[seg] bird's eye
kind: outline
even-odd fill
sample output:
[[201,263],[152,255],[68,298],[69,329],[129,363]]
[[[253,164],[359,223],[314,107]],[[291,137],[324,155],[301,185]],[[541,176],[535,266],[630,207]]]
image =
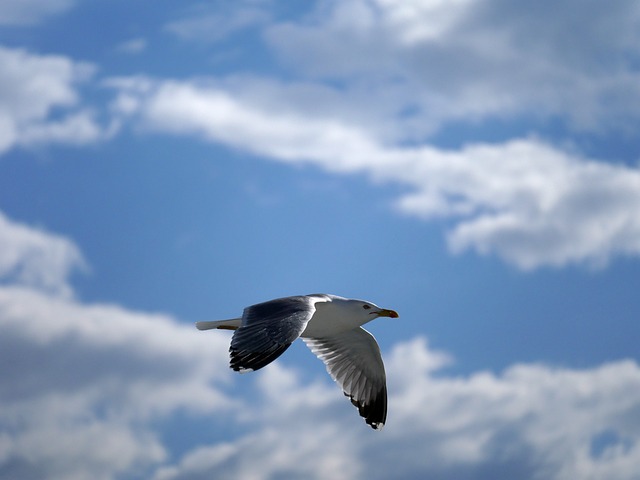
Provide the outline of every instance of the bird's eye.
[[363,304],[363,308],[366,310],[370,309],[371,307],[369,305],[365,304],[364,306]]

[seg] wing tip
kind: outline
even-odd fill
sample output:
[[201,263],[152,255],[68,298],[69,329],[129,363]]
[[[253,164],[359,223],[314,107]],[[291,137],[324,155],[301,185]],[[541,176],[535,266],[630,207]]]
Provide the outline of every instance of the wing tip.
[[230,368],[231,368],[235,371],[241,374],[249,373],[255,371],[253,368],[247,368],[238,366],[236,367],[231,366]]
[[371,426],[371,428],[377,431],[382,431],[383,427],[384,429],[385,423],[383,422],[367,422],[367,424]]
[[353,405],[357,408],[360,415],[371,428],[378,431],[382,430],[385,424],[387,415],[387,409],[386,386],[380,392],[373,400],[371,403],[366,403],[357,400],[352,396],[344,392],[343,392],[350,400]]

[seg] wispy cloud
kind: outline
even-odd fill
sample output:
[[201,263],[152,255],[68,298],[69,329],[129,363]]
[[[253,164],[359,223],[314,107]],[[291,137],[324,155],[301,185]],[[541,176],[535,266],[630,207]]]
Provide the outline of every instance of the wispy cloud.
[[14,25],[25,26],[39,23],[47,17],[64,11],[70,8],[76,3],[75,0],[29,0],[13,1],[9,0],[0,2],[0,25]]
[[264,2],[238,2],[217,5],[213,8],[201,5],[187,13],[181,18],[170,22],[165,26],[165,30],[183,39],[208,42],[218,42],[240,31],[260,25],[266,24],[270,19],[270,14]]
[[0,104],[3,108],[0,112],[0,155],[18,144],[26,147],[51,143],[63,143],[75,145],[83,145],[107,138],[115,132],[114,127],[104,127],[97,122],[90,110],[83,102],[80,86],[92,79],[95,69],[92,65],[73,61],[65,56],[55,55],[37,55],[22,49],[7,48],[0,46],[0,63],[3,73],[0,83]]
[[134,38],[123,42],[117,45],[116,49],[120,52],[133,55],[141,53],[147,49],[147,40],[143,38]]
[[77,269],[86,269],[86,263],[80,251],[74,243],[67,238],[12,221],[0,211],[0,279],[13,284],[20,284],[58,294],[69,295],[72,291],[68,281],[69,274]]
[[443,150],[428,146],[405,147],[381,144],[364,129],[327,116],[317,116],[303,110],[281,112],[254,104],[246,93],[229,91],[217,82],[208,85],[188,82],[154,81],[138,78],[113,82],[121,92],[116,105],[130,106],[121,109],[123,115],[132,115],[149,128],[176,134],[194,135],[284,162],[313,164],[332,172],[347,174],[364,173],[376,181],[393,182],[409,187],[412,191],[398,200],[399,210],[424,218],[452,218],[456,224],[448,234],[449,247],[456,252],[473,249],[482,254],[495,254],[523,269],[585,262],[593,266],[605,265],[613,255],[638,255],[640,251],[640,173],[636,168],[615,165],[582,157],[577,153],[564,151],[536,139],[520,139],[503,143],[470,145],[458,150]]

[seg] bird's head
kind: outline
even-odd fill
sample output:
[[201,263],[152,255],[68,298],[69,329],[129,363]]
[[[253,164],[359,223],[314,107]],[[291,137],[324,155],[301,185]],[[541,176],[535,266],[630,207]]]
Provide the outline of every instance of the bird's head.
[[393,310],[381,308],[370,302],[359,300],[349,300],[349,307],[355,316],[356,314],[361,320],[361,325],[379,317],[383,317],[398,318],[399,316],[397,312]]

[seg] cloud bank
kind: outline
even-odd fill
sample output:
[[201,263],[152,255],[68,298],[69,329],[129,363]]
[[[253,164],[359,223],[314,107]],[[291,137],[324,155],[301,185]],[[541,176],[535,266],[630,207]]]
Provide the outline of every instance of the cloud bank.
[[457,150],[444,150],[429,146],[403,146],[383,144],[365,130],[351,124],[301,111],[284,113],[251,103],[252,92],[230,90],[219,82],[179,82],[132,78],[115,80],[111,84],[120,91],[114,108],[124,115],[132,116],[147,129],[179,135],[191,135],[283,162],[310,164],[338,174],[364,174],[377,182],[393,183],[407,188],[408,192],[397,200],[398,210],[425,219],[452,219],[454,224],[447,237],[450,250],[459,252],[471,249],[483,254],[494,254],[524,270],[545,266],[559,267],[574,263],[603,266],[615,255],[638,255],[640,251],[640,171],[636,168],[585,158],[574,152],[562,150],[535,138],[521,139],[492,144],[472,144]]
[[[220,25],[225,12],[210,9],[184,10],[177,20],[164,24],[164,30],[191,41],[218,42],[238,31],[255,30],[282,67],[281,73],[177,80],[140,76],[96,79],[95,67],[62,56],[38,54],[0,46],[0,64],[5,72],[0,84],[0,153],[51,143],[86,145],[110,138],[123,126],[142,131],[197,137],[272,160],[309,164],[336,174],[364,175],[376,182],[393,184],[406,191],[395,202],[399,211],[426,220],[444,220],[448,248],[455,253],[469,251],[496,256],[523,270],[571,265],[605,266],[615,256],[637,256],[640,252],[640,173],[636,164],[587,156],[571,145],[571,131],[624,134],[635,131],[639,118],[640,7],[633,0],[621,0],[605,9],[600,3],[565,0],[543,8],[512,4],[501,0],[443,2],[372,0],[322,1],[309,11],[283,21],[270,6],[246,2],[229,9],[230,20],[211,39],[192,25]],[[445,150],[432,137],[462,124],[469,128],[497,121],[518,126],[495,141],[472,141]],[[116,99],[108,106],[89,106],[82,89],[111,87]],[[569,137],[549,141],[536,134],[539,128],[554,120]]]
[[[34,287],[10,282],[0,288],[0,476],[8,478],[154,478],[158,480],[210,478],[390,478],[494,479],[505,478],[566,480],[575,478],[632,480],[640,468],[640,366],[634,361],[622,360],[581,370],[529,364],[514,365],[499,374],[480,371],[467,376],[448,376],[445,368],[452,358],[430,348],[425,338],[416,338],[384,349],[390,390],[389,421],[382,433],[370,432],[318,367],[318,378],[305,378],[284,359],[253,375],[233,376],[228,366],[228,335],[208,335],[165,315],[131,311],[115,305],[91,304]],[[29,261],[32,268],[61,270],[48,259],[48,252],[59,248],[61,238],[5,219],[0,238],[20,264]],[[198,438],[206,428],[224,428],[224,441],[194,442],[185,453],[174,452],[163,428],[180,412],[186,412],[191,421],[188,431]],[[3,238],[17,231],[41,242],[26,250]],[[253,393],[238,398],[235,385],[241,383]],[[68,259],[63,271],[68,271],[76,260]]]
[[[308,78],[343,80],[349,85],[369,88],[377,103],[393,98],[397,108],[397,120],[405,132],[402,138],[423,137],[425,132],[446,128],[449,121],[485,121],[494,118],[517,120],[519,115],[539,120],[558,116],[576,129],[606,131],[638,124],[637,104],[640,100],[639,73],[636,62],[640,54],[640,10],[634,0],[622,0],[606,6],[596,1],[567,0],[530,5],[502,0],[410,1],[382,0],[349,0],[342,2],[324,2],[304,19],[271,25],[265,32],[265,37],[282,61]],[[409,107],[410,115],[399,115]]]
[[[226,343],[223,338],[206,338],[192,334],[191,329],[166,316],[132,311],[113,305],[86,305],[58,291],[70,289],[64,277],[81,258],[75,245],[61,237],[15,223],[4,217],[0,234],[3,255],[19,267],[15,273],[7,273],[7,282],[0,287],[0,453],[0,478],[113,478],[122,473],[130,474],[166,460],[169,451],[151,425],[180,409],[205,414],[212,411],[223,412],[232,408],[231,400],[215,385],[225,382]],[[24,283],[25,271],[29,281]]]
[[[273,55],[289,70],[289,80],[247,75],[180,81],[134,77],[108,80],[118,93],[114,111],[155,132],[194,136],[281,162],[310,164],[336,174],[363,174],[375,181],[399,185],[407,190],[396,202],[399,211],[427,220],[442,219],[452,227],[445,233],[450,251],[495,255],[523,270],[578,264],[601,268],[617,255],[636,256],[640,253],[640,172],[636,166],[584,155],[570,143],[544,140],[534,132],[548,121],[558,121],[567,132],[584,131],[623,134],[639,122],[640,76],[636,61],[640,56],[640,10],[634,1],[619,1],[605,12],[600,4],[567,0],[542,9],[500,1],[413,2],[348,0],[344,2],[322,2],[299,18],[246,25],[260,30]],[[434,135],[457,125],[475,125],[500,121],[522,126],[500,141],[475,141],[446,150],[429,141]],[[203,21],[195,15],[180,22]],[[582,12],[578,23],[574,12]]]

